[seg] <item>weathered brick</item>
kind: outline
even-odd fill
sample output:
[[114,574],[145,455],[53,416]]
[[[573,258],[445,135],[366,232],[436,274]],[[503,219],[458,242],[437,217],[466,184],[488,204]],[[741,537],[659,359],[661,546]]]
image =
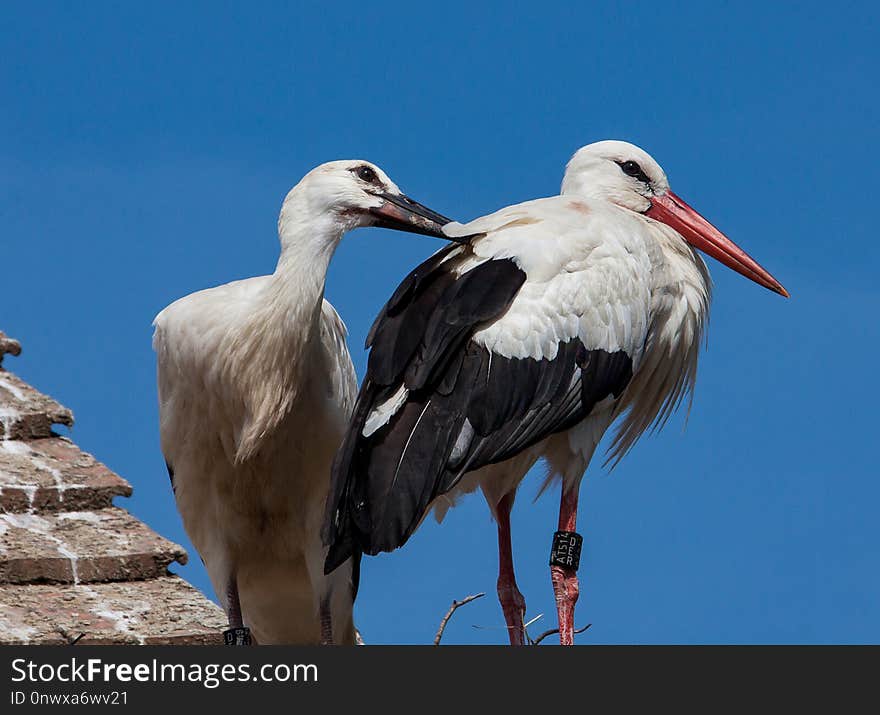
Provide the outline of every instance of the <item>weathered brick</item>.
[[21,643],[40,644],[66,644],[83,634],[78,644],[140,644],[213,645],[222,644],[222,632],[226,627],[226,619],[222,611],[186,582],[174,575],[145,581],[67,586],[38,585],[0,586],[0,645]]
[[0,439],[34,439],[52,436],[52,426],[57,423],[72,427],[74,420],[73,413],[49,397],[40,393],[16,376],[0,368]]
[[[172,561],[187,562],[183,548],[163,538],[127,512],[111,505],[114,497],[131,495],[131,486],[68,439],[52,434],[52,424],[73,425],[73,413],[0,367],[0,643],[65,644],[84,634],[81,643],[176,644],[219,644],[227,621],[222,611],[189,584],[166,571]],[[21,346],[0,332],[0,362],[4,353],[18,355]]]
[[131,496],[131,486],[88,453],[82,451],[68,439],[59,437],[26,441],[0,441],[0,511],[13,512],[78,511],[103,509],[111,505],[115,496]]
[[110,508],[92,512],[62,512],[55,514],[0,514],[0,583],[16,584],[50,582],[62,583],[95,582],[148,579],[164,575],[172,561],[186,562],[186,553],[181,547],[165,539],[122,509]]
[[0,330],[0,365],[2,365],[4,355],[9,354],[16,356],[21,354],[21,346],[19,342],[10,338]]

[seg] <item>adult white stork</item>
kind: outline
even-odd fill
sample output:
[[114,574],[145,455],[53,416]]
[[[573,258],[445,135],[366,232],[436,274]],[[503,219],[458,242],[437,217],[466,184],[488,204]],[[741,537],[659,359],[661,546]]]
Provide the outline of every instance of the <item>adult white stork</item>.
[[618,461],[652,423],[662,424],[694,386],[698,354],[710,299],[710,278],[697,248],[753,280],[787,297],[784,288],[765,270],[672,192],[662,169],[646,152],[626,142],[604,141],[581,148],[568,164],[560,196],[524,202],[463,225],[453,224],[444,229],[450,238],[472,237],[463,245],[449,245],[413,271],[395,292],[372,327],[368,370],[346,439],[335,464],[324,537],[331,547],[326,565],[327,572],[351,556],[389,551],[403,545],[432,506],[440,519],[457,495],[481,487],[498,524],[499,560],[498,592],[512,644],[522,644],[525,603],[514,579],[509,516],[519,482],[540,457],[547,459],[550,480],[563,481],[559,521],[551,552],[551,576],[557,604],[561,644],[573,643],[573,608],[578,595],[577,568],[582,538],[575,532],[579,484],[600,439],[616,417],[623,416],[610,456]]
[[357,390],[356,376],[346,345],[344,324],[324,295],[326,271],[343,233],[360,226],[374,225],[437,236],[446,219],[406,197],[381,169],[365,161],[336,161],[314,168],[287,194],[278,223],[281,251],[274,274],[234,282],[185,296],[162,311],[155,319],[154,347],[157,353],[161,443],[185,529],[202,558],[229,620],[228,644],[260,643],[354,643],[352,564],[327,579],[322,572],[325,551],[319,538],[333,457],[342,440]]

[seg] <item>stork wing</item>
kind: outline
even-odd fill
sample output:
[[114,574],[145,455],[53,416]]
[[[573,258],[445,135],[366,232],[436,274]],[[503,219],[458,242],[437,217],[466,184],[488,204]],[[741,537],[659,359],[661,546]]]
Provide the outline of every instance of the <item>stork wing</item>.
[[497,339],[490,348],[481,338],[488,327],[499,324],[523,288],[527,274],[510,258],[485,260],[474,267],[467,247],[454,246],[443,250],[414,270],[403,282],[383,310],[370,332],[371,355],[352,421],[334,467],[324,538],[331,548],[324,568],[329,572],[353,553],[390,551],[406,542],[436,497],[452,488],[465,472],[506,459],[550,435],[578,423],[603,398],[620,395],[632,376],[632,358],[623,350],[587,349],[581,336],[542,335],[537,340],[554,342],[554,356],[516,357]]

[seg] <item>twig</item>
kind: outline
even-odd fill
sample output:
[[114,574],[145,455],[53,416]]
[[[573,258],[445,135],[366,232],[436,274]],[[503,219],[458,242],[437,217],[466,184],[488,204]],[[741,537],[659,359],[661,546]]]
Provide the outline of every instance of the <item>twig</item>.
[[80,635],[69,641],[69,645],[76,645],[86,634],[84,633],[80,633]]
[[468,596],[460,601],[456,600],[453,600],[452,605],[441,621],[433,642],[435,646],[439,645],[449,620],[458,608],[484,596],[486,593],[480,593]]
[[523,624],[523,629],[527,631],[527,628],[535,623],[542,618],[543,618],[544,614],[542,613],[536,616],[527,622]]
[[[532,641],[532,645],[537,645],[544,639],[549,636],[554,634],[559,633],[559,628],[555,628],[546,631],[541,634],[536,638]],[[573,631],[574,634],[578,634],[582,633],[592,626],[592,624],[588,624],[582,628]]]

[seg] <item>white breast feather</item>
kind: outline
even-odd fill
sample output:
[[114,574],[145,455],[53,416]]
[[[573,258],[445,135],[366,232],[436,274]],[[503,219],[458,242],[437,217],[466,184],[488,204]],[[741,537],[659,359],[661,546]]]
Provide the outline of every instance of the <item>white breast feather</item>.
[[[499,355],[515,358],[554,359],[560,342],[579,337],[587,349],[624,350],[637,363],[640,358],[646,334],[650,307],[651,262],[644,244],[643,225],[634,220],[621,222],[617,211],[611,216],[598,210],[585,215],[581,210],[566,210],[570,200],[556,197],[529,203],[537,213],[532,222],[513,225],[508,223],[474,242],[474,253],[484,260],[512,257],[527,274],[527,280],[504,315],[487,327],[475,333],[474,341]],[[555,207],[547,218],[539,217]]]
[[644,359],[616,408],[616,414],[625,414],[609,451],[609,459],[616,464],[653,423],[655,429],[662,427],[686,396],[692,399],[696,379],[699,350],[702,343],[711,295],[711,282],[705,262],[670,229],[659,224],[654,227],[655,245],[662,249],[654,257],[652,301]]

